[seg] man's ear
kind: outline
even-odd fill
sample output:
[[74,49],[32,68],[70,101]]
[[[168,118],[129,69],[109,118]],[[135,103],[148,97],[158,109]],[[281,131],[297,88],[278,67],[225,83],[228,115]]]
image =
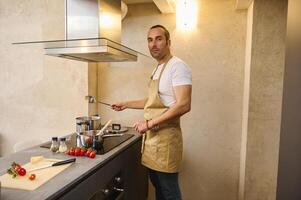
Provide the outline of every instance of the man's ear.
[[171,42],[170,38],[167,42],[167,43],[170,48]]

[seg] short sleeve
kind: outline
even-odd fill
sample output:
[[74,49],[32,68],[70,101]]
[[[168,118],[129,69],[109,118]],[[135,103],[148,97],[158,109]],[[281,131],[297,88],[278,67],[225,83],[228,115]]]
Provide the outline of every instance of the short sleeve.
[[188,85],[192,85],[192,74],[191,70],[189,66],[183,62],[178,62],[180,61],[176,62],[175,62],[172,67],[172,84],[173,86]]

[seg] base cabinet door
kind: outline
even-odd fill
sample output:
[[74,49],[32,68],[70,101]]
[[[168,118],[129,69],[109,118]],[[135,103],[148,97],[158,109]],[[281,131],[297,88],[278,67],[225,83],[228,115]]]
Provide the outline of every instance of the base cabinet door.
[[57,199],[68,200],[77,200],[75,199],[84,200],[143,200],[147,199],[148,186],[147,169],[141,165],[141,155],[140,151],[141,145],[141,139],[131,145],[125,150],[112,158],[102,166],[98,169],[91,173],[87,178],[71,187],[69,191]]

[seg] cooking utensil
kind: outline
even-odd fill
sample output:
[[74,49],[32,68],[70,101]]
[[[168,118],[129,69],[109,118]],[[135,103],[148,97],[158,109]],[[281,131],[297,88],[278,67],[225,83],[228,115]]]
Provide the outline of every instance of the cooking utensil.
[[87,116],[77,117],[76,120],[76,132],[81,132],[89,130],[97,130],[100,126],[101,128],[101,117],[98,115],[95,115],[91,116]]
[[101,130],[92,130],[86,131],[79,133],[77,133],[77,146],[80,147],[84,147],[88,148],[92,146],[94,141],[98,142],[97,143],[102,145],[103,143],[104,138],[109,137],[119,137],[124,135],[122,134],[105,134],[105,131],[111,122],[111,120],[109,120],[104,126]]
[[72,159],[63,160],[63,161],[56,162],[52,164],[38,167],[27,170],[27,172],[30,172],[43,169],[51,167],[58,166],[66,164],[75,162],[76,160],[76,158],[72,158]]
[[109,120],[104,126],[96,135],[96,136],[100,136],[104,135],[104,131],[108,126],[110,124],[112,120]]
[[111,107],[111,104],[99,101],[98,102],[98,103]]
[[93,142],[93,137],[97,136],[99,139],[97,140],[102,140],[102,138],[100,138],[104,135],[104,131],[111,122],[111,120],[109,120],[104,126],[101,130],[90,130],[77,133],[77,147],[84,147],[88,148],[92,146]]
[[98,103],[111,107],[112,105],[111,104],[100,101],[97,101],[94,96],[86,96],[85,98],[87,99],[89,103]]

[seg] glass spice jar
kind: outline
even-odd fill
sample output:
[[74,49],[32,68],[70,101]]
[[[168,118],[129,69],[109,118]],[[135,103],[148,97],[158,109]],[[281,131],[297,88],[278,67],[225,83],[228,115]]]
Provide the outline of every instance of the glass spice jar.
[[67,151],[66,138],[60,138],[60,142],[58,151],[62,153],[65,153],[63,152]]
[[57,152],[59,148],[58,137],[52,137],[52,143],[50,149],[52,152]]

